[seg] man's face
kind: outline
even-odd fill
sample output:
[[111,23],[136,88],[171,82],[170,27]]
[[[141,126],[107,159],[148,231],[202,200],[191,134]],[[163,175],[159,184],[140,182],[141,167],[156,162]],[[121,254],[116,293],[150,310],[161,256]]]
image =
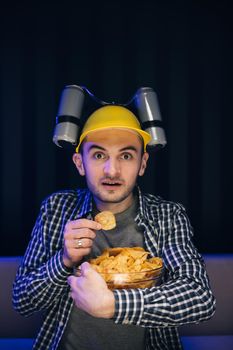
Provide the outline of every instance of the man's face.
[[137,176],[142,176],[145,170],[148,157],[147,153],[142,154],[142,142],[138,134],[127,130],[111,129],[101,131],[97,131],[89,134],[82,146],[82,154],[78,153],[72,157],[81,176],[86,176],[87,186],[93,194],[96,204],[99,210],[104,210],[108,209],[114,212],[119,212],[124,210],[131,204],[133,197],[132,193],[136,183]]

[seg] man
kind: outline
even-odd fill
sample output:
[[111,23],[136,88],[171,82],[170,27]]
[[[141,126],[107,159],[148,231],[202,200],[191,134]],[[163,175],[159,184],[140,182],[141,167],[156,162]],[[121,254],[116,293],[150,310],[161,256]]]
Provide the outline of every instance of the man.
[[[215,301],[210,289],[203,261],[192,242],[192,229],[183,207],[179,205],[149,194],[143,194],[136,184],[138,176],[144,176],[148,158],[146,147],[151,137],[142,130],[136,117],[126,108],[119,106],[105,106],[92,113],[84,127],[73,160],[80,175],[86,178],[87,188],[75,191],[64,191],[53,194],[44,201],[22,264],[19,269],[14,286],[14,306],[21,314],[28,315],[40,310],[45,310],[45,319],[33,349],[85,350],[124,349],[182,349],[177,330],[178,325],[205,320],[212,316],[215,306]],[[160,286],[144,289],[134,289],[110,291],[101,276],[90,267],[88,260],[101,254],[105,248],[116,246],[142,246],[153,256],[162,257],[165,270],[164,278]],[[110,210],[116,215],[117,227],[109,231],[102,230],[101,225],[93,221],[94,214],[104,210]],[[81,277],[73,277],[73,271],[77,266],[81,266]]]

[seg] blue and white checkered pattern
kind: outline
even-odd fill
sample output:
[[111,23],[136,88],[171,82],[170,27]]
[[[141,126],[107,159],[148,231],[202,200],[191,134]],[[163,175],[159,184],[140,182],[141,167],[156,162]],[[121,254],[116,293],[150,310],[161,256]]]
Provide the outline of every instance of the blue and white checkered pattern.
[[[211,292],[202,257],[198,253],[192,242],[192,228],[182,205],[166,201],[154,195],[144,194],[138,188],[139,200],[139,208],[136,220],[137,224],[143,228],[145,245],[146,249],[154,256],[162,257],[165,268],[165,273],[161,286],[146,289],[116,290],[114,292],[116,303],[114,319],[116,323],[139,325],[146,328],[146,349],[176,350],[182,348],[177,331],[178,326],[188,323],[196,323],[211,317],[215,309],[215,300]],[[61,191],[50,196],[42,204],[40,213],[33,230],[30,242],[16,277],[13,293],[13,303],[16,310],[27,316],[41,310],[45,310],[45,320],[34,345],[35,350],[55,350],[57,347],[67,323],[72,306],[72,300],[69,295],[69,287],[67,283],[67,277],[73,272],[62,264],[62,252],[64,227],[68,220],[73,220],[88,215],[92,210],[92,197],[90,192],[86,189],[74,191]]]

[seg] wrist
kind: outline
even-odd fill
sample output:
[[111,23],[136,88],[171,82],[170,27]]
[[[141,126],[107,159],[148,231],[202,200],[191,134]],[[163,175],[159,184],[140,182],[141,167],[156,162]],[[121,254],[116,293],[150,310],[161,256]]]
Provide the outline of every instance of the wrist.
[[64,286],[68,285],[67,284],[67,277],[71,275],[73,270],[69,268],[68,268],[63,264],[62,257],[62,252],[58,251],[54,256],[49,259],[45,265],[49,280],[54,284]]
[[107,291],[105,298],[105,307],[104,318],[109,318],[109,319],[113,317],[115,312],[115,298],[113,292],[110,290]]
[[62,259],[63,265],[68,268],[73,268],[74,265],[72,261],[66,257],[65,257],[63,253]]

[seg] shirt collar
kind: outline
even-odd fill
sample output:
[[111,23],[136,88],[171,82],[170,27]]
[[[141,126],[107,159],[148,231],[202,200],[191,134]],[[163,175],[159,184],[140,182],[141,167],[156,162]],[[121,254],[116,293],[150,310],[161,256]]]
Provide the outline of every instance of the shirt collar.
[[138,213],[136,217],[136,221],[139,223],[144,221],[145,217],[146,219],[148,215],[147,212],[145,202],[142,192],[139,186],[136,186],[136,190],[138,195],[138,202],[139,204]]

